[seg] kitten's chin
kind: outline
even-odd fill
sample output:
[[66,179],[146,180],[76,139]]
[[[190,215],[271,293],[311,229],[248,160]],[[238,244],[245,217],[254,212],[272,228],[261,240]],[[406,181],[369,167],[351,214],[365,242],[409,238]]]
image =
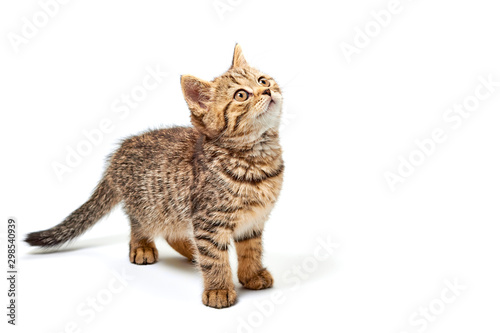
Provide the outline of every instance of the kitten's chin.
[[261,134],[272,128],[279,128],[280,119],[281,115],[281,101],[272,100],[268,105],[265,111],[260,114],[257,118],[256,121],[259,127],[259,131]]
[[276,103],[271,99],[267,105],[264,109],[264,110],[260,112],[257,116],[257,118],[261,118],[266,116],[269,112],[272,112],[274,107],[275,107]]

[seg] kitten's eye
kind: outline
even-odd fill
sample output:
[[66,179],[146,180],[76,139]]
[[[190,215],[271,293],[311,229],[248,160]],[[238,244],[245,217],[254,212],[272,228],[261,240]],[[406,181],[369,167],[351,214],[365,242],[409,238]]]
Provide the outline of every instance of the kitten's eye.
[[240,90],[239,90],[235,93],[234,98],[237,101],[242,102],[247,100],[249,96],[248,92],[242,89]]
[[269,87],[270,85],[270,84],[269,80],[268,80],[263,77],[262,77],[258,79],[259,84],[260,84],[266,87]]

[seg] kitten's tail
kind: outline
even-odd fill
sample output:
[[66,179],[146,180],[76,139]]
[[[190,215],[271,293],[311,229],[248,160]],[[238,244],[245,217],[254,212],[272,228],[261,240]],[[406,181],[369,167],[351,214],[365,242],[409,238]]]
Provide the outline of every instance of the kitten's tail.
[[33,246],[50,247],[61,245],[79,236],[89,229],[105,215],[110,212],[113,207],[121,201],[120,196],[112,184],[109,176],[105,175],[95,189],[89,200],[71,214],[61,223],[49,229],[28,234],[25,241]]

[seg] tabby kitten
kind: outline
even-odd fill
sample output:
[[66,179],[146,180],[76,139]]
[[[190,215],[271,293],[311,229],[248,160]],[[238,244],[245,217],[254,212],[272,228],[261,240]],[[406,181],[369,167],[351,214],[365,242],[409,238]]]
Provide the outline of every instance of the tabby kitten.
[[179,253],[196,262],[202,273],[204,281],[203,304],[215,308],[225,308],[234,304],[237,296],[229,263],[228,250],[232,237],[238,256],[238,279],[245,288],[257,290],[272,287],[273,277],[262,264],[262,234],[265,222],[278,197],[282,184],[284,167],[278,133],[282,104],[281,90],[272,78],[249,66],[243,56],[240,46],[236,44],[231,68],[227,72],[210,82],[188,75],[181,76],[181,84],[184,96],[191,113],[191,121],[194,127],[176,127],[151,131],[126,139],[112,156],[102,179],[88,201],[70,215],[61,223],[50,229],[28,234],[26,241],[32,246],[51,247],[63,244],[84,233],[121,201],[131,224],[130,262],[141,265],[154,263],[159,259],[154,238],[161,235]]

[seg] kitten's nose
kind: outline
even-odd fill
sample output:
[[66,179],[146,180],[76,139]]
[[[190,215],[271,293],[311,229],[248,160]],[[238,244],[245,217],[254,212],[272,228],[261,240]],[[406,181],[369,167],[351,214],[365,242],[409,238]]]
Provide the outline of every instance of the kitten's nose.
[[270,89],[265,89],[267,90],[264,90],[262,94],[265,95],[271,96],[271,92]]

